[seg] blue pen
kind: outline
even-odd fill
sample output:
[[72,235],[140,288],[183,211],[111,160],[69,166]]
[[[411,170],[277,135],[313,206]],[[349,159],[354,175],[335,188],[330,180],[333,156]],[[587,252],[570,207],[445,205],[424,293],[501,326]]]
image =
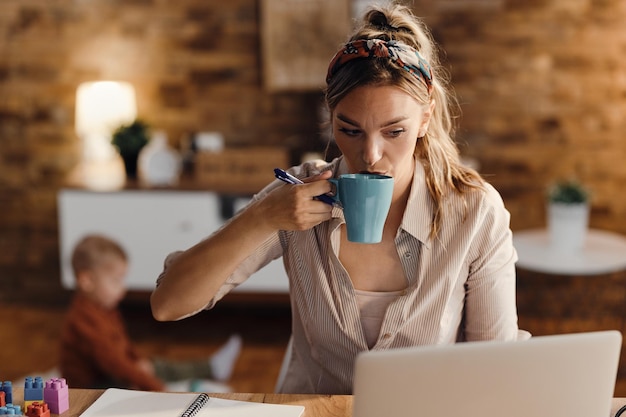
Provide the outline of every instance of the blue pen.
[[[291,184],[304,184],[301,180],[285,171],[279,168],[275,168],[274,171],[276,178],[284,182]],[[327,195],[323,194],[314,198],[317,199],[327,204],[331,205],[337,205],[337,202],[331,197]]]

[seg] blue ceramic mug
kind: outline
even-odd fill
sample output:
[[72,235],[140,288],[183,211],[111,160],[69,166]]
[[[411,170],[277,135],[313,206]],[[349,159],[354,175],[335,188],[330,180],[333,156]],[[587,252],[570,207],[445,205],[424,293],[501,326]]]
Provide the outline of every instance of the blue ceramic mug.
[[337,188],[333,198],[342,205],[347,228],[347,237],[349,241],[361,243],[379,243],[382,239],[383,229],[391,203],[394,184],[393,177],[377,174],[345,174],[336,179],[328,179]]

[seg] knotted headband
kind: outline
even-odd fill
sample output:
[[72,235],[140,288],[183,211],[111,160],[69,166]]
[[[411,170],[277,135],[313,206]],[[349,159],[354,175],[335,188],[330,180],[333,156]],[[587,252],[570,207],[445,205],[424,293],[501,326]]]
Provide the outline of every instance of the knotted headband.
[[432,91],[432,73],[431,68],[427,61],[420,55],[418,51],[406,44],[393,40],[387,41],[380,39],[363,39],[347,43],[344,48],[337,52],[329,64],[326,80],[327,84],[340,68],[346,63],[354,59],[373,58],[388,58],[399,67],[405,70],[423,82],[428,90],[429,95]]

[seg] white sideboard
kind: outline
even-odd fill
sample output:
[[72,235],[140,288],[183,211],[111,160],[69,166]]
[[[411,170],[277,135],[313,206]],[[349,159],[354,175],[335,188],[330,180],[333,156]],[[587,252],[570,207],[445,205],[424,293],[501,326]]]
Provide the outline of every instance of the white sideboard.
[[[71,251],[78,240],[88,233],[101,233],[113,238],[123,246],[129,257],[129,270],[127,285],[129,289],[151,291],[163,266],[163,261],[168,253],[188,248],[204,238],[221,226],[225,220],[222,216],[222,200],[217,193],[205,191],[155,190],[126,190],[111,192],[98,192],[76,189],[62,189],[58,195],[58,203],[61,279],[64,288],[73,289],[75,285],[70,263]],[[254,274],[250,279],[235,290],[240,292],[288,293],[288,282],[281,259],[277,259]],[[236,208],[246,203],[245,198],[234,202]]]

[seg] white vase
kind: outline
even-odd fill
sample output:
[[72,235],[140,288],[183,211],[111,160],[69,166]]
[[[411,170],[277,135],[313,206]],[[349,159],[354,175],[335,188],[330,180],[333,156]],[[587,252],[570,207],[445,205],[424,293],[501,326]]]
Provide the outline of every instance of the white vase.
[[589,214],[589,205],[586,203],[575,203],[571,204],[563,203],[549,203],[547,208],[548,214],[547,219],[548,229],[551,247],[558,251],[567,252],[571,252],[579,250],[583,248],[587,234]]
[[149,142],[141,151],[138,158],[138,169],[139,179],[143,185],[150,186],[172,186],[177,185],[181,169],[181,155],[168,145],[166,133],[162,131],[156,131],[152,136]]

